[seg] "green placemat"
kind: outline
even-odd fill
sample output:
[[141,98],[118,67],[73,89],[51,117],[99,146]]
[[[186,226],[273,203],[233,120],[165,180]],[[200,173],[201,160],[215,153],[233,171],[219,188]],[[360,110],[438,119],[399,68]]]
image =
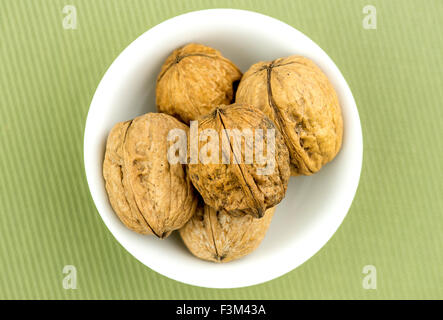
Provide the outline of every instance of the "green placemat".
[[[87,299],[91,298],[180,299],[238,299],[358,298],[367,299],[394,298],[443,298],[443,174],[442,166],[443,76],[443,1],[379,0],[228,1],[68,0],[1,0],[0,9],[0,299],[30,298]],[[335,235],[321,251],[297,269],[268,283],[240,289],[220,290],[193,287],[165,278],[141,264],[120,246],[107,229],[96,211],[87,186],[83,165],[83,132],[90,101],[103,74],[119,53],[143,32],[166,19],[190,11],[218,7],[242,8],[267,14],[293,26],[310,37],[330,55],[345,76],[356,99],[362,123],[364,140],[364,159],[360,185],[349,214]],[[66,290],[63,285],[64,265],[74,265],[77,270],[77,290]],[[377,289],[364,289],[364,265],[374,265],[377,271]],[[367,29],[363,26],[366,14],[362,10],[367,4],[376,7],[376,29]],[[74,5],[77,12],[76,29],[66,29],[74,23],[63,19],[68,15],[62,11],[66,5]]]

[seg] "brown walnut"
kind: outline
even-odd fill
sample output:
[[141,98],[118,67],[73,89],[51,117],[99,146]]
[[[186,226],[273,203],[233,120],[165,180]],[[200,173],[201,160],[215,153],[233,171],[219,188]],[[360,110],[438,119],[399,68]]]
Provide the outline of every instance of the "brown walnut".
[[229,104],[233,101],[234,93],[234,88],[242,76],[241,71],[229,60],[221,55],[219,51],[203,45],[191,43],[174,51],[166,60],[162,67],[157,79],[156,92],[156,102],[158,111],[166,113],[171,115],[186,123],[210,112],[214,106],[222,104]]
[[198,206],[196,213],[179,232],[185,244],[192,254],[201,259],[217,262],[227,262],[244,256],[250,253],[256,249],[264,238],[272,219],[275,209],[274,207],[267,210],[263,218],[259,219],[253,217],[249,215],[237,216],[230,215],[224,211],[218,211],[206,205]]
[[[282,136],[272,121],[259,110],[249,106],[234,104],[229,106],[219,106],[211,113],[198,120],[198,130],[200,141],[198,146],[199,160],[189,160],[189,172],[192,182],[201,195],[206,204],[218,210],[225,210],[233,214],[248,214],[258,217],[262,217],[266,210],[276,205],[284,198],[290,174],[289,161],[289,154]],[[202,140],[202,133],[212,129],[216,135],[215,140],[218,144],[214,154],[212,149],[208,151],[206,147],[213,142],[211,137]],[[263,155],[268,156],[268,161],[261,161],[257,154],[259,144],[263,146]],[[240,135],[229,135],[228,131],[235,134],[235,128],[239,134],[251,132],[252,140]],[[212,160],[205,163],[200,160],[206,152],[210,156],[216,154]],[[263,139],[257,139],[255,135],[260,131],[256,129],[261,129]],[[274,133],[273,140],[268,138],[267,133]],[[192,145],[189,149],[192,157]],[[270,153],[274,149],[274,154]]]
[[244,75],[239,85],[236,96],[236,102],[250,104],[261,110],[274,121],[283,136],[290,153],[291,161],[291,174],[296,175],[309,175],[315,173],[325,164],[333,159],[341,147],[343,131],[343,124],[340,106],[335,90],[325,74],[310,60],[301,56],[294,55],[286,58],[277,59],[271,62],[260,62],[253,65]]
[[111,205],[122,222],[130,229],[143,234],[154,234],[161,238],[167,237],[172,231],[180,228],[191,218],[197,205],[197,200],[185,168],[181,163],[169,164],[167,157],[168,148],[173,143],[166,140],[169,131],[176,128],[188,132],[190,128],[169,115],[157,113],[148,113],[133,120],[115,124],[108,137],[103,168],[103,173],[106,184],[106,188]]

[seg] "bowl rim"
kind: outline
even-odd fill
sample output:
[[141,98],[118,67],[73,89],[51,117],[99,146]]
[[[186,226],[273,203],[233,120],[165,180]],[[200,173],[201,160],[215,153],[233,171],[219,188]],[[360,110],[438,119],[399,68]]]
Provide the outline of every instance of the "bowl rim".
[[[218,9],[208,9],[188,12],[168,19],[154,26],[141,34],[124,49],[116,58],[105,72],[98,85],[91,101],[86,120],[84,132],[83,147],[83,157],[87,183],[95,206],[100,216],[108,229],[120,245],[139,261],[152,270],[171,279],[184,283],[197,286],[209,288],[237,288],[250,286],[270,281],[278,278],[299,267],[318,253],[320,249],[326,245],[341,225],[349,210],[356,194],[360,179],[363,160],[363,139],[360,119],[354,97],[346,80],[334,62],[324,50],[307,36],[295,28],[275,18],[256,12],[247,10],[224,8]],[[93,169],[88,156],[89,152],[88,148],[89,144],[88,140],[89,132],[92,130],[90,117],[91,111],[97,103],[98,97],[102,90],[107,84],[107,79],[130,49],[135,47],[137,43],[143,41],[158,30],[169,24],[173,24],[176,19],[197,19],[201,16],[210,15],[221,15],[234,16],[232,15],[245,16],[256,19],[260,19],[296,34],[312,42],[329,61],[327,61],[336,72],[339,77],[338,81],[342,82],[346,91],[346,96],[350,98],[351,107],[355,109],[358,122],[358,139],[357,150],[359,160],[354,170],[356,175],[350,188],[352,194],[347,197],[351,201],[347,201],[343,213],[337,221],[337,224],[331,234],[325,237],[326,239],[319,247],[312,250],[314,252],[305,259],[293,265],[285,271],[276,273],[259,280],[251,281],[245,281],[234,284],[221,284],[213,285],[205,281],[201,281],[194,279],[184,279],[168,272],[165,272],[147,264],[134,252],[128,249],[110,225],[108,220],[101,211],[98,204],[98,191],[94,187],[93,178]]]

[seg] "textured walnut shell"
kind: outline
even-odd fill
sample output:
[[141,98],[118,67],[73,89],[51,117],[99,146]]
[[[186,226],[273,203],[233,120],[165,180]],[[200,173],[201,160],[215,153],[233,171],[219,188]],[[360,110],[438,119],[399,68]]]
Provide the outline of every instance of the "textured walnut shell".
[[195,211],[197,200],[194,194],[192,185],[182,164],[169,164],[167,157],[167,151],[171,143],[166,140],[169,130],[176,128],[189,131],[188,127],[169,115],[154,113],[148,113],[133,120],[116,124],[108,136],[103,167],[103,173],[106,184],[106,188],[111,205],[122,222],[130,229],[143,234],[154,234],[161,238],[167,237],[172,231],[180,228],[188,221]]
[[275,209],[274,207],[267,210],[263,218],[259,219],[253,217],[249,215],[235,216],[231,215],[224,211],[218,211],[206,205],[198,207],[196,213],[179,232],[185,244],[192,254],[201,259],[217,262],[227,262],[244,256],[250,253],[256,249],[264,238],[272,219]]
[[[241,140],[241,159],[235,163],[233,156],[234,151],[230,153],[230,163],[223,163],[223,142],[219,142],[218,163],[206,163],[189,161],[189,174],[193,184],[200,193],[205,203],[217,210],[225,210],[231,213],[244,214],[249,214],[260,218],[267,209],[275,206],[284,198],[290,174],[289,161],[289,153],[282,137],[272,121],[259,110],[244,105],[232,104],[234,105],[217,107],[211,114],[205,116],[198,120],[198,131],[200,137],[203,130],[214,129],[218,135],[219,141],[223,141],[223,135],[228,142],[230,151],[234,149],[235,140],[226,138],[226,132],[222,129],[237,129],[241,132],[249,128],[255,134],[257,129],[263,130],[264,138],[264,150],[271,150],[271,142],[267,141],[266,132],[274,130],[275,136],[273,147],[275,154],[272,158],[274,164],[270,172],[263,174],[259,171],[267,166],[258,162],[254,152],[254,144],[245,143],[245,138]],[[245,154],[247,150],[254,154],[254,159],[247,164]],[[200,157],[205,143],[200,142],[198,146]]]
[[343,124],[340,105],[334,88],[324,73],[310,60],[301,56],[289,56],[291,57],[277,59],[271,62],[260,62],[252,66],[244,75],[239,85],[236,96],[236,102],[251,104],[260,109],[276,123],[284,138],[291,157],[291,171],[293,175],[310,175],[320,170],[322,166],[333,159],[341,147],[343,131]]
[[238,82],[242,75],[239,69],[229,60],[222,56],[220,52],[212,48],[199,44],[192,43],[175,50],[166,60],[162,67],[157,79],[156,94],[156,102],[158,111],[166,113],[171,115],[186,123],[210,112],[214,106],[222,104],[229,104],[233,101],[234,93],[234,87]]

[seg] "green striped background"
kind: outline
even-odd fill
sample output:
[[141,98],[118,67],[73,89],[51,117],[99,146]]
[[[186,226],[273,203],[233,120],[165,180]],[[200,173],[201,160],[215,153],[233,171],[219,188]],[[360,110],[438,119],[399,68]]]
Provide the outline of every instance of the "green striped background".
[[[119,298],[152,299],[189,298],[242,299],[349,298],[443,298],[443,185],[442,181],[443,63],[443,1],[382,0],[205,1],[91,0],[0,0],[0,298],[114,299]],[[90,101],[102,76],[117,55],[132,41],[146,30],[168,18],[190,11],[217,7],[241,8],[261,12],[286,22],[308,35],[326,51],[340,68],[351,87],[359,109],[364,135],[364,162],[360,185],[350,212],[337,233],[322,250],[302,266],[282,277],[261,285],[233,290],[206,289],[185,285],[168,279],[143,266],[122,248],[107,230],[96,211],[88,190],[83,167],[83,131]],[[74,264],[78,271],[78,290],[63,290],[63,265]],[[368,264],[377,266],[377,290],[363,290],[362,285],[362,267]],[[78,15],[78,30],[64,30],[62,8],[68,4],[76,5]],[[377,7],[377,30],[362,29],[363,8],[368,3]]]

